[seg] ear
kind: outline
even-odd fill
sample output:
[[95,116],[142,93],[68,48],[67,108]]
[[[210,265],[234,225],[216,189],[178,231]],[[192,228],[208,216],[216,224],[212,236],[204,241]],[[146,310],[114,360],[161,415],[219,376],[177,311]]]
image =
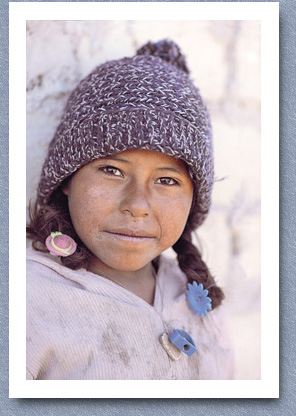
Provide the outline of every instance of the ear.
[[70,186],[72,175],[71,176],[66,178],[62,184],[61,189],[63,194],[67,196],[69,195],[70,190]]
[[62,187],[62,191],[64,195],[68,196],[69,194],[69,183],[68,183]]

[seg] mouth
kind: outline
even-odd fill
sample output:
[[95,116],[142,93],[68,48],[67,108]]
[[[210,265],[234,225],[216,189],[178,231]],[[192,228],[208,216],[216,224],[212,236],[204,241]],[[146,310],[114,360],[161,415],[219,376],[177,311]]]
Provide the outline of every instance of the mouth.
[[150,241],[156,238],[144,230],[136,230],[138,231],[127,229],[122,229],[118,230],[112,230],[106,231],[104,232],[115,238],[126,241],[140,242],[149,241]]

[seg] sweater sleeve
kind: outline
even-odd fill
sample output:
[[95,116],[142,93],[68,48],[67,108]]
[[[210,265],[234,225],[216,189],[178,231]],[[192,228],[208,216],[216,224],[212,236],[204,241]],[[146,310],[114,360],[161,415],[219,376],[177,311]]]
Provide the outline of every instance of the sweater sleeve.
[[235,358],[233,344],[229,329],[227,308],[223,305],[222,305],[210,313],[208,317],[211,322],[213,338],[211,342],[217,342],[220,348],[224,351],[222,355],[219,354],[220,360],[221,358],[220,366],[222,370],[224,379],[232,380],[235,379]]

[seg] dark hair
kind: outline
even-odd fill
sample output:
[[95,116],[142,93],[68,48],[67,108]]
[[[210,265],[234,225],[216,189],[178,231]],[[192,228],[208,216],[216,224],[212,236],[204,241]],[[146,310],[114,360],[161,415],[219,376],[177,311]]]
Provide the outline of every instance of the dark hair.
[[[30,221],[27,226],[27,237],[33,241],[32,245],[35,250],[46,252],[48,251],[45,245],[45,240],[50,233],[54,231],[59,231],[68,235],[74,239],[77,243],[77,249],[75,253],[68,257],[61,257],[62,264],[74,270],[88,267],[92,254],[80,239],[73,226],[69,212],[67,198],[62,191],[62,185],[53,194],[47,204],[43,205],[39,205],[37,201],[34,204],[30,203],[29,208],[29,215]],[[213,277],[204,261],[202,260],[200,252],[192,242],[190,226],[190,214],[185,228],[180,238],[172,247],[177,254],[177,258],[181,269],[187,277],[189,284],[196,280],[199,285],[201,282],[206,290],[208,287],[209,295],[212,300],[212,309],[220,305],[224,297],[223,291],[216,285]],[[194,210],[194,201],[191,210]],[[155,262],[156,266],[158,262],[156,258]]]

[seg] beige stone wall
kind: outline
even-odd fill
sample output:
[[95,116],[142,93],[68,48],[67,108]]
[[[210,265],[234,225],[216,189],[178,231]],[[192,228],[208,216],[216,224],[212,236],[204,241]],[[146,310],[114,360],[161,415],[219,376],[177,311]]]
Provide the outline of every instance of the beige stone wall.
[[27,199],[34,197],[43,160],[45,156],[48,143],[52,137],[69,94],[76,84],[96,66],[107,60],[130,56],[146,41],[170,38],[177,41],[186,56],[193,78],[208,106],[212,116],[214,136],[216,175],[212,210],[206,222],[197,233],[203,249],[204,257],[220,285],[225,289],[230,317],[230,327],[233,334],[237,365],[237,379],[260,379],[260,157],[260,22],[252,21],[60,21],[29,21],[27,25]]

